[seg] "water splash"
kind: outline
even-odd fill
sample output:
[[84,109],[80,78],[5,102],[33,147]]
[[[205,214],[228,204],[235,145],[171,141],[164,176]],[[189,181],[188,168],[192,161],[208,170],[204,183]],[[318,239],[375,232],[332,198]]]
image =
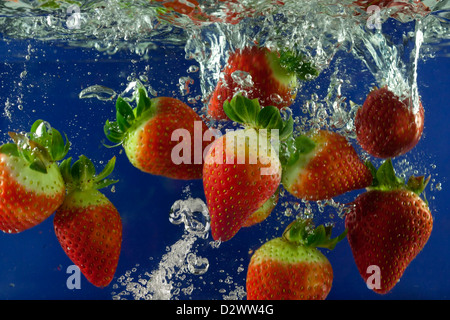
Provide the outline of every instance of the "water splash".
[[177,299],[178,295],[182,294],[189,296],[194,292],[195,288],[192,280],[187,279],[189,275],[199,276],[204,274],[208,271],[209,265],[208,259],[196,253],[197,249],[195,245],[208,245],[203,242],[199,243],[199,239],[207,239],[209,234],[210,226],[209,213],[206,205],[200,198],[189,198],[185,200],[178,200],[173,204],[169,214],[169,220],[172,224],[179,225],[183,224],[185,232],[179,240],[167,249],[167,253],[163,255],[157,269],[149,273],[145,272],[136,279],[132,277],[132,273],[136,272],[137,268],[133,269],[135,272],[128,272],[124,275],[119,277],[117,283],[113,285],[113,289],[117,290],[123,287],[123,291],[117,292],[113,292],[113,299],[126,299],[130,297],[136,300],[142,299],[149,300],[162,300]]

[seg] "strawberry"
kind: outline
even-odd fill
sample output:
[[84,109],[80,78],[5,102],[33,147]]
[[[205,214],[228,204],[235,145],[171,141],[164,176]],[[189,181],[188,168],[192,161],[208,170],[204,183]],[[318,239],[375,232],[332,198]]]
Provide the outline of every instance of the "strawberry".
[[282,237],[272,239],[264,244],[254,252],[249,263],[246,280],[247,300],[324,300],[331,290],[333,278],[333,270],[329,261],[316,247],[322,247],[331,250],[345,237],[346,231],[334,239],[330,239],[331,227],[326,227],[322,225],[311,231],[312,227],[311,220],[298,219],[291,223],[284,232]]
[[365,165],[358,156],[355,150],[345,137],[337,133],[324,130],[320,130],[309,137],[304,135],[298,136],[292,144],[292,153],[284,165],[282,183],[286,190],[296,197],[306,200],[320,200],[329,199],[350,191],[367,187],[371,184],[373,179],[371,171]]
[[[376,173],[376,184],[366,192],[360,195],[349,205],[345,220],[345,225],[348,230],[348,241],[352,251],[356,265],[362,277],[373,291],[380,294],[384,294],[390,291],[399,281],[407,267],[427,243],[432,230],[433,219],[429,208],[426,202],[420,198],[420,194],[424,189],[429,179],[422,177],[411,177],[407,184],[396,176],[390,158],[382,164]],[[379,268],[379,282],[373,283],[373,272],[369,272],[370,265]]]
[[[169,97],[149,98],[144,87],[140,85],[134,94],[138,106],[133,109],[121,96],[116,101],[117,117],[117,122],[111,122],[107,121],[104,127],[106,137],[112,142],[123,145],[128,158],[132,165],[145,172],[170,178],[187,180],[192,179],[200,179],[202,175],[202,158],[198,159],[194,157],[198,148],[201,154],[208,143],[203,141],[203,134],[208,128],[197,113],[191,108],[179,100]],[[180,154],[173,154],[179,144],[172,136],[177,132],[184,133],[182,144],[187,145],[187,150],[183,149],[183,156],[180,161]],[[200,145],[196,145],[200,141]]]
[[373,156],[381,158],[391,158],[402,155],[414,148],[420,139],[423,131],[424,123],[424,110],[422,104],[420,103],[418,112],[415,112],[409,102],[409,99],[402,101],[386,87],[374,90],[369,93],[362,107],[358,109],[355,119],[355,125],[357,140],[363,149]]
[[250,227],[260,223],[266,219],[271,213],[276,206],[279,200],[279,190],[277,189],[273,195],[259,208],[254,212],[246,219],[242,225],[242,227]]
[[292,121],[283,122],[278,109],[274,107],[268,107],[261,109],[257,100],[251,100],[238,94],[228,103],[224,107],[228,116],[234,121],[247,124],[246,128],[228,132],[213,142],[206,155],[203,171],[203,185],[211,220],[212,237],[216,240],[227,241],[235,235],[251,215],[271,198],[279,186],[281,179],[281,164],[272,140],[277,138],[275,134],[281,132],[278,136],[282,138],[292,130]]
[[0,230],[7,233],[18,233],[38,225],[45,220],[62,204],[65,194],[65,185],[56,161],[61,160],[67,154],[70,145],[68,141],[64,144],[61,134],[42,120],[37,120],[32,126],[30,133],[26,134],[9,132],[15,143],[4,144],[0,148]]
[[120,216],[117,210],[107,197],[97,190],[116,182],[105,178],[114,170],[115,158],[111,159],[100,174],[96,175],[94,165],[89,159],[82,155],[71,167],[71,158],[65,160],[61,163],[60,168],[67,186],[67,195],[63,203],[55,213],[54,222],[54,228],[56,236],[67,256],[78,266],[89,282],[98,287],[105,287],[110,283],[115,273],[121,251],[122,233],[122,225]]
[[273,105],[280,109],[287,106],[291,105],[295,97],[295,89],[297,85],[297,78],[305,79],[314,77],[318,75],[318,71],[308,62],[301,56],[297,57],[292,53],[287,52],[276,53],[264,47],[254,46],[236,50],[232,52],[223,71],[223,79],[219,80],[209,102],[208,109],[208,113],[213,119],[220,120],[227,120],[228,118],[223,109],[224,102],[232,99],[234,95],[240,92],[245,92],[247,97],[250,99],[258,98],[259,102],[262,106]]
[[[201,4],[195,0],[173,0],[169,1],[165,0],[152,0],[154,1],[162,3],[166,10],[158,10],[162,18],[175,24],[179,15],[183,15],[189,17],[191,21],[197,24],[205,23],[220,22],[231,24],[236,24],[240,22],[243,17],[252,17],[255,13],[255,6],[261,4],[260,2],[256,3],[246,2],[245,5],[238,0],[219,0],[215,2]],[[275,0],[265,1],[272,6],[280,6],[285,4],[281,1]]]

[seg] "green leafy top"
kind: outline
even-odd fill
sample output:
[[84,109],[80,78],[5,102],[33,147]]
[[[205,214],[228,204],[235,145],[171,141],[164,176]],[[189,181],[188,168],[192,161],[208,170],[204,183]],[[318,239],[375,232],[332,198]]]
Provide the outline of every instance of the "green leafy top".
[[65,159],[60,165],[60,170],[69,193],[74,190],[78,190],[82,191],[92,189],[100,189],[117,182],[118,180],[106,179],[112,172],[114,170],[116,158],[114,157],[110,160],[99,174],[96,174],[96,168],[90,159],[83,155],[81,155],[77,161],[72,166],[72,158]]
[[306,81],[311,80],[316,78],[320,73],[317,67],[307,60],[305,56],[301,54],[297,54],[291,51],[287,50],[281,50],[279,61],[281,66],[286,69],[290,73],[296,74],[297,78]]
[[143,85],[138,85],[138,86],[133,95],[133,100],[136,100],[136,107],[133,109],[125,99],[119,96],[116,101],[116,122],[111,122],[107,120],[104,126],[104,132],[107,138],[112,142],[121,145],[129,129],[139,124],[143,119],[147,119],[151,117],[155,109],[154,105],[149,97],[147,92]]
[[32,126],[29,133],[23,133],[9,132],[9,134],[14,143],[5,144],[0,147],[0,152],[3,153],[19,157],[23,159],[30,164],[30,168],[39,172],[46,173],[48,166],[55,162],[63,159],[67,154],[70,147],[70,143],[65,134],[65,144],[63,138],[59,131],[51,127],[49,123],[42,120],[36,120]]
[[391,159],[386,159],[380,166],[377,170],[371,162],[367,161],[366,165],[371,171],[374,178],[373,183],[368,189],[371,190],[375,190],[388,191],[392,190],[403,189],[411,191],[419,195],[424,191],[430,179],[430,176],[426,178],[422,176],[417,177],[413,176],[410,177],[406,183],[404,179],[397,177]]
[[333,250],[338,242],[339,242],[347,235],[347,230],[344,230],[344,232],[335,238],[331,238],[332,227],[328,226],[320,225],[315,229],[311,219],[303,219],[299,218],[288,225],[284,232],[282,237],[284,240],[294,244],[307,246],[308,247],[319,247],[326,248],[330,250]]
[[282,141],[291,136],[293,132],[293,119],[291,115],[288,120],[283,121],[279,109],[273,106],[267,106],[262,109],[257,98],[252,100],[240,94],[236,94],[230,101],[226,100],[223,106],[224,111],[231,120],[256,129],[269,129],[267,130],[278,129],[279,139]]

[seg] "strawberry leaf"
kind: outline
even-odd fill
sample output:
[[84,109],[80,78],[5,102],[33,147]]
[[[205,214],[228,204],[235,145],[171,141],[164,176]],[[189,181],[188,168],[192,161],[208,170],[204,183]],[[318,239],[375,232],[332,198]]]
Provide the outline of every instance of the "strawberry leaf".
[[297,245],[302,245],[310,247],[319,247],[326,248],[330,250],[334,249],[337,243],[344,239],[348,231],[346,230],[338,236],[331,239],[332,227],[330,226],[319,225],[316,229],[311,219],[303,219],[299,218],[291,223],[285,230],[283,234],[283,238],[284,240]]
[[231,120],[242,124],[256,126],[257,122],[257,117],[259,112],[261,108],[257,99],[250,100],[239,93],[234,96],[230,101],[225,101],[223,108],[226,114]]
[[61,174],[65,182],[69,192],[75,189],[79,190],[100,189],[117,182],[118,180],[104,179],[111,174],[114,169],[116,157],[114,157],[109,161],[100,173],[96,176],[96,168],[90,159],[83,155],[81,155],[77,161],[71,166],[71,158],[65,159],[59,166]]
[[290,137],[293,133],[293,126],[294,122],[292,116],[290,116],[288,120],[284,122],[279,135],[279,139],[282,141],[284,141]]
[[138,118],[146,111],[150,108],[151,104],[151,100],[148,96],[146,90],[142,87],[138,89],[138,93],[136,96],[137,107],[135,108],[136,118]]
[[316,144],[313,140],[308,137],[304,135],[299,135],[293,140],[291,139],[286,142],[288,157],[285,157],[282,164],[289,165],[293,165],[297,163],[302,157],[306,156],[316,148]]
[[[119,96],[116,101],[116,121],[112,122],[107,120],[104,126],[104,133],[107,139],[116,144],[113,146],[104,145],[107,147],[114,147],[122,144],[128,130],[139,120],[144,117],[150,117],[153,110],[154,110],[152,101],[148,96],[147,92],[142,84],[138,83],[137,87],[133,95],[133,99],[125,99]],[[133,109],[128,101],[136,100],[137,107]]]
[[12,143],[8,143],[0,146],[0,153],[9,155],[18,157],[19,155],[18,148],[17,150],[17,145]]
[[279,109],[273,106],[268,106],[263,108],[262,108],[257,115],[256,124],[259,128],[270,129],[276,129],[281,130],[283,126],[283,122],[280,114]]
[[312,63],[308,61],[304,55],[298,55],[293,52],[288,50],[280,51],[280,65],[285,68],[289,72],[294,73],[299,79],[304,80],[311,80],[317,77],[320,73],[317,67],[315,67]]
[[404,180],[396,176],[395,170],[392,163],[392,159],[388,159],[377,169],[375,176],[375,181],[371,189],[375,189],[385,191],[399,189],[403,187],[405,183]]

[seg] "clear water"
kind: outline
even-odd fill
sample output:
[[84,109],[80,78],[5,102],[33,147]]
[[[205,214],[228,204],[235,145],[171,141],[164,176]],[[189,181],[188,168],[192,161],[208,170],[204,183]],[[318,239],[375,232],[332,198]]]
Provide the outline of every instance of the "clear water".
[[[105,1],[59,1],[21,0],[0,2],[0,67],[1,143],[8,142],[7,131],[27,130],[38,117],[44,119],[68,135],[72,143],[71,156],[86,155],[100,166],[115,155],[119,158],[113,175],[120,182],[104,192],[121,212],[124,228],[123,248],[115,278],[109,287],[99,290],[84,280],[80,290],[66,288],[67,268],[71,263],[62,251],[53,233],[51,220],[19,235],[1,235],[0,246],[0,298],[71,299],[245,299],[245,274],[251,253],[267,240],[279,235],[296,215],[310,216],[322,222],[334,224],[338,233],[343,227],[343,205],[353,199],[358,192],[352,192],[328,201],[313,203],[302,202],[284,192],[276,209],[264,223],[241,231],[229,243],[214,242],[209,233],[209,220],[201,181],[177,181],[145,174],[132,167],[120,148],[104,148],[103,123],[115,118],[115,100],[118,95],[129,96],[138,80],[155,96],[173,96],[185,102],[205,118],[208,98],[220,77],[230,50],[255,43],[274,48],[286,47],[306,55],[323,71],[317,79],[298,83],[296,101],[283,113],[294,115],[296,132],[312,128],[333,128],[355,142],[353,120],[356,110],[372,87],[386,85],[399,95],[412,95],[415,108],[420,96],[426,111],[424,136],[414,151],[395,160],[396,171],[407,177],[412,174],[430,174],[432,178],[427,194],[436,222],[431,239],[424,250],[408,269],[401,282],[390,295],[379,297],[366,288],[357,271],[346,242],[327,254],[335,270],[335,280],[329,299],[449,298],[449,280],[440,281],[450,265],[446,234],[450,221],[445,216],[448,206],[445,202],[448,153],[448,128],[444,122],[448,111],[450,5],[449,1],[423,0],[428,9],[413,2],[408,11],[398,7],[370,14],[354,5],[352,0],[296,1],[245,0],[231,6],[241,19],[238,24],[224,21],[227,5],[217,1],[199,1],[201,9],[215,21],[193,21],[187,16],[167,13],[160,2],[111,0]],[[251,82],[244,74],[236,74],[236,80]],[[210,121],[210,125],[220,129],[224,124]],[[247,7],[254,8],[249,17]],[[357,149],[363,158],[369,156]]]

